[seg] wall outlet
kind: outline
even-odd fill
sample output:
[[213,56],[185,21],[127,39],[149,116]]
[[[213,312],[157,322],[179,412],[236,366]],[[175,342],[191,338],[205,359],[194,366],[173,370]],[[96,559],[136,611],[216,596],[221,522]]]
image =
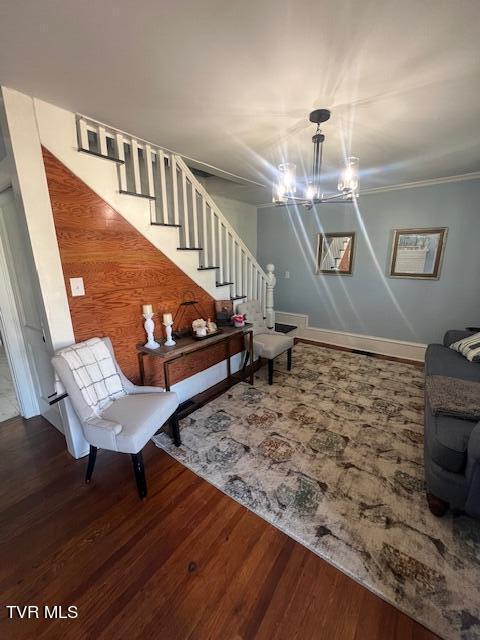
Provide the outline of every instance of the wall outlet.
[[82,277],[79,277],[75,278],[70,278],[70,281],[71,293],[73,297],[81,296],[85,296],[85,291],[83,279]]
[[285,279],[290,279],[290,273],[289,271],[285,271]]

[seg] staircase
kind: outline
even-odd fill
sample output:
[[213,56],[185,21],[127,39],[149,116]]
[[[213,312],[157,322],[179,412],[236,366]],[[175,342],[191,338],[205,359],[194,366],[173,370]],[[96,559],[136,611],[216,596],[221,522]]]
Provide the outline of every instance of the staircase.
[[177,231],[177,252],[190,252],[197,255],[197,272],[210,273],[214,279],[217,299],[229,298],[234,301],[256,299],[260,301],[265,315],[272,315],[273,309],[267,309],[267,302],[273,297],[267,293],[271,280],[224,216],[208,193],[186,164],[182,157],[148,142],[77,113],[76,118],[78,151],[116,162],[118,169],[118,191],[126,198],[142,198],[150,202],[150,226],[164,228],[166,232]]

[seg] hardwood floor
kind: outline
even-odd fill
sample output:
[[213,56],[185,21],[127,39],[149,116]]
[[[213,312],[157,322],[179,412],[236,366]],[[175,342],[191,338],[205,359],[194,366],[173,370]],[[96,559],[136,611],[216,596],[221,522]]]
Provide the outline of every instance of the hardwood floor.
[[[252,639],[431,640],[437,637],[183,467],[150,443],[144,453],[150,495],[143,503],[137,496],[129,456],[100,451],[91,485],[84,485],[85,460],[75,461],[66,453],[62,436],[42,418],[27,420],[16,418],[0,424],[1,487],[0,514],[0,638],[132,639]],[[79,618],[70,620],[7,620],[5,605],[77,605]]]

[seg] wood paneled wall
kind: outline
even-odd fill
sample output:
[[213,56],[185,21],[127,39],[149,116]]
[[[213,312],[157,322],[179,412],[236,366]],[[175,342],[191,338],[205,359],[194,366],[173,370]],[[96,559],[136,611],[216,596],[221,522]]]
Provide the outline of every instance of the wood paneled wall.
[[[195,283],[180,269],[47,150],[43,149],[44,162],[76,341],[84,340],[94,336],[109,336],[112,340],[117,358],[125,374],[133,381],[139,380],[136,345],[146,339],[143,327],[142,304],[152,304],[160,319],[164,312],[175,313],[180,302],[193,297],[199,301],[206,315],[214,316],[214,302],[212,297]],[[224,360],[224,347],[220,345],[180,360],[171,370],[173,383]],[[144,361],[151,384],[163,385],[161,367],[152,364],[153,358]],[[71,297],[69,281],[70,277],[83,277],[86,296]],[[163,327],[157,317],[155,336],[164,338]],[[187,325],[195,317],[190,310],[184,317]],[[240,341],[236,349],[231,352],[240,351]]]

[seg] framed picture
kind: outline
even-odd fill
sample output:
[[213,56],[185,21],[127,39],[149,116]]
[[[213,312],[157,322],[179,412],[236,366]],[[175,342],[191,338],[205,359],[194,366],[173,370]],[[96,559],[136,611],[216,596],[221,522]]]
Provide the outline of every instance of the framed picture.
[[422,229],[400,229],[394,230],[391,256],[390,271],[390,277],[407,278],[438,279],[447,235],[447,228],[426,228]]
[[355,244],[355,233],[351,232],[334,233],[318,234],[317,255],[317,274],[342,275],[352,275]]
[[233,300],[216,300],[215,303],[215,310],[216,322],[218,326],[226,326],[232,324],[231,318],[233,315]]

